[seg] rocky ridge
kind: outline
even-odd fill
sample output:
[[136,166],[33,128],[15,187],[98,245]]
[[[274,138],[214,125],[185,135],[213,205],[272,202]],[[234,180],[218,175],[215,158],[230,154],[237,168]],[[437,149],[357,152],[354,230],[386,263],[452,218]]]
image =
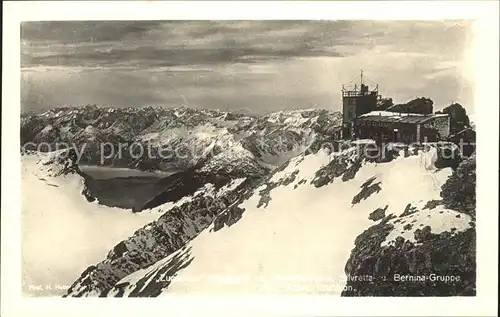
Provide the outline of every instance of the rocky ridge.
[[[251,135],[242,134],[236,127],[216,136],[231,145],[226,150],[198,161],[185,171],[200,178],[190,190],[173,195],[176,189],[186,187],[182,180],[188,178],[182,175],[167,179],[173,186],[156,197],[145,208],[159,205],[167,211],[157,220],[136,231],[132,236],[116,245],[103,261],[87,268],[69,290],[67,296],[156,296],[171,282],[160,278],[165,274],[170,276],[189,265],[192,260],[187,243],[204,230],[218,231],[239,221],[245,212],[240,203],[257,193],[261,197],[257,207],[265,208],[271,201],[270,192],[275,188],[292,185],[294,189],[307,184],[319,188],[335,182],[351,182],[366,164],[383,164],[395,160],[417,155],[422,151],[434,151],[434,161],[421,163],[434,165],[439,169],[451,167],[455,170],[441,188],[441,200],[434,200],[419,204],[408,204],[399,216],[392,213],[386,215],[387,207],[381,206],[366,218],[377,222],[358,237],[346,266],[346,276],[369,275],[376,279],[371,281],[348,280],[346,285],[353,290],[344,292],[343,296],[398,294],[409,296],[436,295],[474,295],[475,289],[475,157],[450,161],[443,158],[446,151],[454,150],[453,145],[447,143],[429,144],[411,149],[396,145],[387,150],[388,155],[376,160],[367,157],[365,150],[370,143],[358,142],[340,144],[341,150],[336,153],[328,153],[328,159],[309,178],[297,167],[307,160],[318,160],[318,139],[331,137],[335,130],[324,129],[328,126],[311,124],[311,118],[306,114],[290,112],[271,115],[265,118],[241,120]],[[282,132],[290,140],[308,139],[307,146],[299,147],[298,155],[293,155],[294,147],[285,146],[292,157],[278,167],[270,168],[269,156],[277,157],[283,151],[270,150],[256,140],[269,136],[279,136]],[[66,151],[68,157],[54,156],[43,166],[54,172],[54,177],[80,172],[71,152]],[[389,276],[400,275],[428,276],[432,273],[439,275],[461,276],[461,282],[443,283],[435,279],[420,287],[406,283],[398,283]],[[375,176],[362,182],[358,193],[352,197],[352,205],[361,204],[377,195],[385,187]],[[443,230],[434,231],[426,222],[443,218],[447,223]],[[136,274],[135,284],[120,282],[124,278]],[[93,129],[86,129],[78,135],[86,134],[95,136]],[[55,140],[51,127],[44,134]],[[203,118],[195,117],[192,122],[203,122]],[[317,124],[322,115],[312,116]],[[234,143],[235,135],[240,138]]]
[[[422,241],[434,241],[431,247],[424,250],[452,250],[455,244],[461,245],[460,250],[468,249],[469,254],[475,251],[473,242],[464,245],[461,237],[470,235],[474,229],[472,218],[466,215],[462,216],[457,212],[444,205],[442,201],[432,201],[418,205],[409,204],[399,217],[393,214],[385,215],[388,206],[382,206],[376,216],[370,214],[369,218],[378,223],[366,231],[357,238],[350,258],[346,265],[347,276],[358,276],[362,274],[380,277],[380,271],[370,272],[370,263],[381,263],[390,267],[389,272],[403,275],[409,271],[420,274],[424,271],[415,270],[415,266],[427,265],[428,272],[432,271],[436,276],[444,270],[432,270],[432,265],[442,265],[439,258],[434,254],[429,263],[422,256]],[[297,168],[311,154],[305,153],[290,160],[268,176],[255,182],[244,191],[240,192],[240,198],[221,208],[209,227],[210,231],[218,231],[227,226],[232,226],[242,218],[246,210],[240,206],[241,202],[256,194],[260,197],[256,208],[265,208],[272,202],[270,193],[276,188],[293,184],[294,189],[309,183],[316,187],[326,186],[325,175],[330,173],[333,177],[329,182],[335,181],[348,182],[354,178],[362,166],[369,163],[362,150],[349,147],[343,151],[332,154],[330,162],[320,168],[312,178],[304,177]],[[109,296],[158,296],[172,282],[164,276],[175,276],[178,271],[190,265],[193,258],[190,248],[186,245],[177,251],[159,261],[147,268],[132,274],[115,285],[105,294]],[[475,280],[469,280],[470,272],[476,272],[469,259],[461,264],[461,269],[453,271],[469,281],[465,284],[455,283],[446,287],[435,287],[436,283],[424,287],[433,288],[431,294],[448,294],[467,295],[475,284]],[[373,283],[366,287],[366,281],[348,281],[345,287],[355,289],[358,293],[343,292],[342,296],[352,296],[356,294],[389,294],[385,285]],[[353,197],[353,205],[378,194],[381,184],[373,177],[363,183],[359,193]],[[378,248],[394,250],[400,247],[402,237],[398,234],[414,232],[415,238],[407,240],[406,248],[415,248],[412,257],[404,257],[399,253],[391,256],[391,251],[377,252]],[[430,226],[425,225],[426,221],[440,220],[439,215],[449,224],[442,232],[430,233]],[[411,290],[407,289],[394,290],[395,294],[418,295],[426,294],[425,288],[415,287]],[[430,151],[439,149],[441,145],[436,144],[423,149],[407,152],[406,155],[417,155],[418,151]],[[402,262],[411,261],[413,267],[405,270],[403,264],[397,264],[394,259]],[[401,150],[393,156],[405,156],[405,151]],[[364,261],[365,257],[372,259],[367,265]],[[420,211],[423,217],[416,217]],[[457,220],[450,223],[450,217]],[[454,260],[450,260],[451,266]]]
[[237,200],[244,191],[251,187],[252,181],[242,179],[231,182],[228,186],[217,189],[211,184],[207,184],[191,197],[187,197],[179,201],[156,221],[138,230],[128,239],[119,243],[109,253],[105,260],[85,270],[80,277],[69,289],[68,295],[73,297],[88,296],[104,296],[119,280],[125,276],[147,267],[162,259],[183,247],[186,243],[201,231],[208,227],[216,216]]
[[[354,278],[347,280],[346,289],[342,292],[342,296],[476,296],[476,244],[475,221],[475,155],[462,161],[458,167],[443,185],[441,191],[442,200],[429,201],[424,206],[413,206],[409,204],[401,215],[397,216],[393,214],[376,218],[379,222],[366,230],[356,238],[355,246],[345,267],[346,275]],[[445,214],[452,216],[454,221],[447,220],[446,225],[450,230],[434,233],[429,225],[425,225],[421,219],[429,221]],[[368,276],[369,279],[355,279],[360,276]]]
[[[280,111],[260,117],[255,117],[215,110],[193,109],[184,107],[170,108],[157,107],[135,108],[110,108],[89,105],[82,107],[62,107],[49,110],[39,114],[22,114],[21,119],[21,146],[32,150],[43,143],[41,150],[69,145],[84,153],[81,159],[81,164],[136,168],[143,170],[182,170],[194,167],[200,167],[211,161],[223,160],[225,173],[229,167],[237,173],[240,165],[256,169],[275,168],[291,157],[305,150],[315,138],[333,139],[334,134],[339,132],[341,121],[340,113],[320,109]],[[213,163],[211,169],[216,165],[222,168],[221,164]]]

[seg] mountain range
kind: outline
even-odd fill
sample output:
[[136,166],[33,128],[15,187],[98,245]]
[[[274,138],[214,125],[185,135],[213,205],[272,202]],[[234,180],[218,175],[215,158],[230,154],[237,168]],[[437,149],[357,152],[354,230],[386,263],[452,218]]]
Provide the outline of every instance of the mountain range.
[[257,172],[274,168],[309,146],[313,137],[330,138],[340,129],[341,113],[317,109],[284,111],[276,112],[260,117],[255,117],[215,110],[193,109],[185,107],[175,108],[150,107],[144,108],[107,108],[88,105],[81,107],[60,107],[37,114],[28,113],[21,116],[21,146],[33,149],[39,144],[44,144],[40,150],[55,149],[57,144],[65,144],[84,151],[80,164],[100,165],[118,167],[130,167],[142,170],[156,170],[187,169],[192,167],[205,165],[210,169],[221,159],[225,165],[222,171],[237,174],[240,164]]
[[[384,157],[374,158],[368,155],[367,148],[374,143],[369,140],[335,141],[341,122],[341,114],[318,109],[282,111],[256,117],[218,111],[177,108],[118,109],[89,106],[80,108],[58,108],[44,113],[23,115],[20,141],[55,145],[62,142],[79,146],[89,144],[87,155],[78,160],[78,152],[71,148],[47,152],[23,147],[23,186],[30,196],[23,212],[27,216],[47,209],[47,217],[40,216],[30,223],[42,235],[41,223],[64,218],[72,232],[66,236],[60,232],[40,242],[28,236],[29,250],[37,250],[37,243],[45,243],[53,248],[72,248],[71,266],[54,255],[42,255],[46,276],[65,276],[64,282],[70,284],[63,295],[67,297],[94,296],[129,296],[150,297],[173,294],[212,293],[266,294],[270,293],[331,294],[343,296],[426,296],[475,295],[475,155],[448,160],[444,154],[457,149],[451,142],[440,142],[411,147],[393,143]],[[136,168],[147,171],[177,169],[172,175],[159,179],[145,200],[133,209],[104,206],[89,185],[93,179],[79,168],[83,164],[98,164],[102,141],[117,147],[119,143],[148,145],[154,148],[184,146],[198,149],[168,159],[125,156],[113,156],[102,163],[107,166]],[[401,283],[395,276],[435,276],[419,283]],[[55,206],[51,199],[54,194],[65,198],[63,204]],[[84,223],[80,227],[66,214],[73,214]],[[453,281],[444,281],[444,276],[455,276]]]

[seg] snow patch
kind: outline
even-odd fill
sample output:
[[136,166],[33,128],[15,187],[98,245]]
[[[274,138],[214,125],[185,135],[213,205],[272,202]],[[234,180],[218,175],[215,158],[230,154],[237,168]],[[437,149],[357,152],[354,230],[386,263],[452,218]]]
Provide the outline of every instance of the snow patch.
[[84,130],[85,133],[90,134],[94,134],[98,132],[98,129],[92,126],[93,125],[88,125]]
[[45,126],[44,129],[41,130],[40,133],[44,134],[48,133],[54,129],[52,125],[48,124],[50,125]]
[[361,139],[357,140],[351,141],[351,144],[356,145],[363,145],[372,144],[376,144],[376,142],[374,140],[370,139]]
[[[453,228],[457,232],[464,231],[471,227],[469,223],[472,221],[472,218],[468,215],[447,209],[438,207],[431,210],[421,210],[408,216],[391,219],[388,223],[394,225],[394,228],[380,246],[387,246],[390,242],[394,242],[400,236],[409,241],[415,243],[414,233],[416,229],[421,229],[426,226],[430,226],[432,234],[439,234],[446,231],[452,231]],[[404,227],[409,224],[412,225],[411,229],[405,231]],[[395,222],[398,218],[401,221]]]
[[246,178],[239,178],[233,180],[229,183],[220,188],[217,192],[217,196],[223,195],[224,193],[233,191],[234,190],[246,180]]

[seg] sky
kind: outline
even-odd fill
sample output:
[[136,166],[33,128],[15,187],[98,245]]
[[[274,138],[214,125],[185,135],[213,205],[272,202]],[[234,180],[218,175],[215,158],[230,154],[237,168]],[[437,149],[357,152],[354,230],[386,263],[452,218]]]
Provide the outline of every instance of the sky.
[[119,107],[174,106],[228,110],[254,114],[261,114],[285,109],[322,108],[336,111],[341,109],[341,87],[359,76],[362,68],[368,85],[378,84],[380,93],[398,103],[406,102],[417,97],[428,97],[434,101],[434,109],[439,110],[453,102],[459,102],[473,114],[473,83],[471,75],[470,48],[472,38],[470,21],[281,21],[85,21],[23,22],[21,26],[21,110],[37,112],[63,105],[76,106],[90,104]]

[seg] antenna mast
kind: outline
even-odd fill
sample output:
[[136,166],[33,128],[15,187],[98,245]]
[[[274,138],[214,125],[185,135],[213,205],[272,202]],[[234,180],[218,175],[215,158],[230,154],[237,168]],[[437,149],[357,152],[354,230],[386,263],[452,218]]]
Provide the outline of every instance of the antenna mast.
[[363,85],[363,71],[361,68],[361,76],[360,77],[361,81],[361,85]]

